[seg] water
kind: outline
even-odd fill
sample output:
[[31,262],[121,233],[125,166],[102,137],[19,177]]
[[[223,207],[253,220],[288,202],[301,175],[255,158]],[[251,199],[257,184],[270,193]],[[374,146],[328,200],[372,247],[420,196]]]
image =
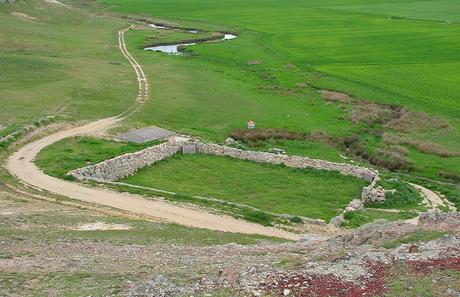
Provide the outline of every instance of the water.
[[237,36],[232,34],[224,34],[223,40],[231,40],[237,38]]
[[179,46],[185,46],[194,45],[197,43],[186,43],[188,44],[183,44],[167,45],[157,46],[144,48],[144,50],[152,51],[161,52],[169,54],[180,55],[181,53],[178,49]]
[[[197,43],[187,43],[185,44],[163,45],[159,46],[147,47],[143,49],[145,50],[158,52],[162,52],[167,54],[178,55],[183,54],[178,50],[179,46],[185,46],[194,45]],[[231,40],[237,38],[237,36],[232,34],[224,34],[223,41],[227,40]],[[149,24],[152,28],[161,29],[168,29],[167,27],[159,25],[153,24]],[[198,30],[193,29],[195,30],[189,30],[189,33],[191,33],[195,34],[201,32]]]
[[150,27],[158,29],[169,29],[166,27],[161,25],[153,24],[149,24]]

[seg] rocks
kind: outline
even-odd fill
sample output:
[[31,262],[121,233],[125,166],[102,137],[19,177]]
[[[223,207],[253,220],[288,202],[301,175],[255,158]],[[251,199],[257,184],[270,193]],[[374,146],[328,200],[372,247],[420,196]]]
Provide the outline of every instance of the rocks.
[[460,291],[457,291],[453,289],[449,288],[447,291],[447,293],[449,296],[456,297],[460,297]]
[[283,154],[284,156],[285,152],[283,149],[281,149],[277,148],[274,148],[270,149],[270,151],[276,154]]
[[130,297],[165,297],[174,296],[178,295],[181,291],[181,289],[172,283],[165,277],[161,275],[156,276],[147,283],[143,285],[131,289],[127,296]]
[[460,232],[460,213],[458,212],[441,213],[433,212],[427,212],[420,215],[417,225],[422,228],[425,229],[437,231],[449,231]]
[[235,139],[231,138],[227,138],[225,141],[225,145],[237,145],[238,143]]
[[358,199],[355,199],[351,201],[345,209],[345,211],[353,211],[362,210],[364,209],[364,205],[362,201]]
[[336,237],[330,241],[331,245],[346,245],[353,244],[351,245],[373,244],[402,237],[407,235],[415,231],[417,227],[411,224],[402,221],[390,222],[383,220],[378,220],[373,223],[362,226],[354,231],[350,234]]
[[344,215],[342,212],[341,214],[331,219],[330,224],[332,224],[334,226],[339,227],[345,222]]
[[185,154],[192,154],[196,153],[197,149],[197,147],[196,143],[184,143],[184,145],[182,147],[182,153]]
[[386,190],[384,189],[380,186],[375,187],[371,184],[370,186],[366,187],[364,187],[362,193],[361,197],[364,203],[365,202],[384,202],[385,200],[385,196]]

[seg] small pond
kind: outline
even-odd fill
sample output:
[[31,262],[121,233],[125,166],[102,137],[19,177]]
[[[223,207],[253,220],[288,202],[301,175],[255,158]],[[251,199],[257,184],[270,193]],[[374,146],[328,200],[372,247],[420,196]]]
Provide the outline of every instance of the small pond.
[[[178,55],[182,54],[180,50],[179,52],[179,47],[186,46],[194,45],[198,43],[182,43],[184,44],[163,45],[148,47],[144,48],[144,50],[150,51],[161,52],[174,55]],[[237,36],[232,34],[229,34],[225,33],[223,38],[222,39],[223,41],[227,40],[231,40],[237,38]],[[149,24],[152,28],[161,29],[170,29],[166,27],[158,24]],[[189,30],[189,33],[195,34],[201,32],[198,30]]]

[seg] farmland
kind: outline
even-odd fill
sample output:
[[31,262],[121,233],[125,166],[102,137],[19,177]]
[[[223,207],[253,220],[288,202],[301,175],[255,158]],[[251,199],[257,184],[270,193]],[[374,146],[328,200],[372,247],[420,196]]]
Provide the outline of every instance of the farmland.
[[[152,100],[143,111],[131,119],[133,125],[156,124],[216,141],[221,141],[236,129],[242,128],[247,119],[254,119],[260,128],[280,128],[292,131],[311,132],[318,129],[335,138],[355,134],[360,135],[364,149],[372,153],[389,146],[370,130],[382,128],[380,123],[371,123],[368,127],[362,122],[352,124],[347,119],[347,106],[325,102],[317,92],[318,89],[338,90],[353,97],[379,103],[398,105],[415,112],[422,112],[434,117],[441,117],[449,124],[441,129],[429,126],[404,132],[388,129],[385,133],[402,135],[412,139],[422,139],[430,145],[436,144],[455,152],[457,156],[447,158],[411,149],[405,157],[416,174],[437,179],[441,170],[456,175],[460,173],[458,118],[460,107],[458,98],[459,86],[457,82],[460,75],[458,43],[459,29],[455,13],[459,8],[454,1],[431,1],[400,3],[393,1],[377,4],[372,1],[312,1],[308,2],[290,1],[277,2],[243,1],[226,2],[225,6],[216,6],[210,1],[132,1],[102,0],[111,10],[121,13],[138,13],[178,25],[211,30],[225,30],[237,33],[239,39],[217,44],[202,44],[189,47],[190,55],[179,57],[141,51],[142,45],[146,45],[137,32],[131,34],[134,38],[128,39],[129,47],[141,60],[151,77],[155,77]],[[428,11],[431,6],[443,7]],[[285,143],[284,148],[288,149],[292,146]]]
[[[460,294],[460,99],[460,6],[457,0],[228,0],[11,0],[0,2],[0,287],[1,296],[344,296],[455,296]],[[150,139],[144,143],[122,141],[118,134],[128,132],[136,139]],[[171,45],[177,52],[168,54],[144,48]],[[174,132],[170,138],[156,138],[160,127]]]

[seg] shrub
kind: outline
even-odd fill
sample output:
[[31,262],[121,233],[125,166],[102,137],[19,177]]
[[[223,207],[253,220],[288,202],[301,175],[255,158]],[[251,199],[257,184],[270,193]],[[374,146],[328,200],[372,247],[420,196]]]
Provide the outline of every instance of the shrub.
[[443,178],[451,180],[455,182],[460,182],[460,175],[458,175],[454,173],[442,171],[440,171],[437,175]]
[[388,190],[392,189],[397,190],[393,193],[389,192],[386,193],[386,200],[382,203],[377,203],[367,202],[367,206],[378,208],[408,208],[418,206],[419,203],[422,202],[422,198],[420,192],[409,184],[395,179],[390,180],[381,180],[377,184]]

